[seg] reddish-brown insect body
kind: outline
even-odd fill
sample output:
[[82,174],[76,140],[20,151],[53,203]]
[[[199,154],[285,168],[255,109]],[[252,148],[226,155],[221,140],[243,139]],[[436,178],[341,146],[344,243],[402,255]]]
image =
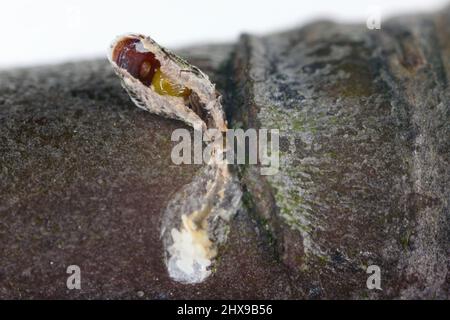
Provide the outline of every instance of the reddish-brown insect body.
[[144,48],[142,42],[138,39],[129,38],[122,41],[115,46],[112,56],[112,58],[119,67],[128,71],[130,75],[139,80],[144,84],[148,86],[151,84],[156,71],[160,68],[161,64],[155,57],[155,55]]

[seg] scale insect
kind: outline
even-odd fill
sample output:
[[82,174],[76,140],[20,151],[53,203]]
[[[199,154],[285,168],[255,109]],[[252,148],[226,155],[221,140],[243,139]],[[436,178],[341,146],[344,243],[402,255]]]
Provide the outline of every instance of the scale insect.
[[[183,121],[204,135],[208,135],[208,129],[216,129],[225,133],[227,127],[220,96],[206,74],[199,69],[158,44],[149,37],[137,34],[128,34],[116,38],[109,49],[108,58],[113,68],[133,102],[139,107],[153,113],[169,118]],[[241,190],[238,182],[226,163],[217,161],[217,157],[211,156],[209,162],[201,168],[192,181],[177,192],[169,202],[162,216],[161,223],[161,237],[164,248],[166,265],[171,278],[182,283],[196,283],[204,281],[211,273],[220,245],[226,241],[228,230],[228,222],[240,207]],[[224,145],[212,142],[211,155],[225,153]]]

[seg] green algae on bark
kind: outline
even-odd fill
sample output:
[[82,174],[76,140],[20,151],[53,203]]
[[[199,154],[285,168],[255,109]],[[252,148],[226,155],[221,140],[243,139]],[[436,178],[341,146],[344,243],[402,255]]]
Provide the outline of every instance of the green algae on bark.
[[[235,85],[241,96],[234,100],[233,119],[248,128],[280,128],[280,170],[276,176],[258,177],[255,170],[246,170],[243,180],[255,204],[271,198],[271,204],[249,208],[269,223],[283,261],[303,282],[303,286],[313,288],[311,297],[337,297],[350,292],[352,297],[446,297],[448,243],[443,241],[448,233],[448,206],[449,152],[448,143],[439,138],[449,133],[448,101],[447,69],[442,67],[450,58],[440,50],[448,47],[448,39],[441,36],[448,33],[450,26],[445,13],[432,16],[420,16],[386,22],[378,33],[353,25],[340,25],[327,22],[314,23],[301,29],[262,37],[242,36],[234,61]],[[364,293],[365,270],[369,264],[377,264],[382,268],[385,279],[382,293]],[[313,281],[318,278],[323,279],[319,285]]]

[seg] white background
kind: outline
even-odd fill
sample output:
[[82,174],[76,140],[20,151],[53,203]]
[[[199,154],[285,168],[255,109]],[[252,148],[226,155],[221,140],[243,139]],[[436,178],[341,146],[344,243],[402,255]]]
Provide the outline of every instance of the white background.
[[262,33],[275,31],[304,24],[318,18],[329,18],[343,22],[361,22],[363,27],[374,6],[381,11],[383,20],[394,15],[418,12],[429,12],[444,7],[448,0],[413,0],[391,1],[385,0],[363,1],[351,1],[311,0],[305,1],[273,0],[269,1],[261,0],[148,0],[144,1],[132,0],[113,1],[109,0],[98,1],[90,0],[69,1],[59,0],[0,0],[0,68],[59,62],[74,59],[83,59],[104,56],[108,45],[116,35],[128,32],[137,32],[149,35],[162,44],[172,48],[194,43],[234,41],[241,32]]

